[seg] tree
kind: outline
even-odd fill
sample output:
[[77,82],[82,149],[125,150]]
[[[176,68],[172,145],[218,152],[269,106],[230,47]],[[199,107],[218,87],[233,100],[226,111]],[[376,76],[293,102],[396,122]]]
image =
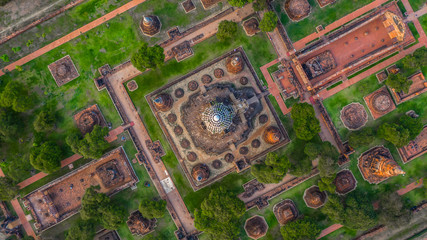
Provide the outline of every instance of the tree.
[[67,231],[66,236],[66,240],[93,240],[96,234],[95,225],[93,221],[87,221],[79,220],[73,224],[71,228]]
[[424,46],[423,48],[418,48],[413,54],[413,55],[419,64],[419,66],[427,66],[427,50]]
[[328,177],[334,174],[338,168],[337,163],[338,158],[339,154],[335,147],[329,142],[323,142],[319,144],[313,143],[307,143],[304,149],[305,154],[310,157],[313,161],[314,159],[319,158],[318,169],[319,169],[319,173],[321,177]]
[[340,198],[339,196],[332,194],[328,196],[328,200],[325,204],[321,209],[321,212],[326,215],[334,222],[339,223],[349,228],[354,229],[366,229],[376,224],[376,215],[373,209],[372,204],[368,197],[365,193],[353,191],[344,197]]
[[408,224],[410,222],[412,215],[410,210],[404,203],[402,197],[395,192],[388,194],[382,194],[380,195],[378,212],[379,210],[379,221],[384,224],[393,227],[397,227]]
[[416,58],[412,55],[408,55],[406,56],[402,59],[402,63],[404,67],[404,68],[409,69],[415,69],[419,67],[420,65]]
[[36,117],[34,122],[33,123],[34,129],[38,132],[49,132],[53,130],[55,125],[55,114],[52,110],[44,109],[46,110],[42,110]]
[[269,11],[265,13],[264,16],[260,22],[259,27],[261,31],[265,32],[269,32],[273,31],[276,27],[277,26],[278,18],[276,14],[272,11]]
[[32,166],[36,169],[49,174],[54,172],[60,169],[62,156],[62,152],[60,148],[56,144],[52,142],[46,142],[39,147],[32,147],[30,155],[30,162]]
[[295,131],[297,138],[304,140],[310,140],[320,132],[320,122],[315,116],[314,108],[307,103],[296,103],[292,108],[291,113],[291,117],[293,120],[293,127]]
[[277,183],[281,181],[286,174],[291,165],[288,158],[284,156],[279,157],[276,152],[269,152],[266,157],[265,161],[262,163],[253,165],[251,169],[251,173],[256,177],[259,182],[266,183]]
[[229,240],[238,238],[240,224],[239,223],[239,219],[245,212],[245,205],[235,194],[220,187],[219,188],[212,189],[207,198],[205,198],[201,204],[200,209],[196,209],[194,214],[195,218],[195,226],[198,230],[203,231],[214,237],[216,239]]
[[125,210],[122,206],[112,203],[110,199],[106,194],[97,192],[96,187],[92,186],[86,190],[82,200],[80,213],[83,220],[93,220],[102,224],[104,228],[113,230],[118,228],[121,224],[125,222],[126,216],[127,214]]
[[0,200],[3,201],[9,201],[15,197],[18,194],[19,188],[15,183],[10,177],[6,176],[7,177],[0,177]]
[[321,231],[317,226],[316,224],[309,220],[303,219],[299,219],[290,222],[285,225],[286,226],[281,227],[280,231],[284,240],[296,240],[315,239],[316,237]]
[[1,59],[5,62],[9,62],[10,60],[8,55],[7,54],[3,54],[0,58]]
[[399,148],[404,146],[408,144],[410,140],[409,141],[410,134],[408,129],[406,129],[399,125],[394,123],[384,123],[379,127],[378,132],[378,136],[390,142]]
[[390,74],[384,83],[393,89],[397,92],[401,92],[408,93],[409,89],[412,84],[412,81],[408,79],[403,75],[400,73],[396,73],[398,74]]
[[233,38],[236,34],[238,29],[236,28],[238,27],[236,22],[224,20],[225,21],[221,21],[218,27],[218,30],[216,34],[218,40],[223,41]]
[[66,137],[66,143],[70,146],[73,152],[81,155],[85,158],[100,158],[109,147],[109,143],[104,139],[108,134],[108,128],[105,127],[103,128],[96,124],[91,132],[86,134],[82,140],[78,133],[73,133]]
[[414,139],[420,134],[423,129],[423,124],[420,118],[413,118],[406,115],[404,115],[399,119],[400,121],[401,126],[409,131],[409,140],[413,140]]
[[327,177],[323,177],[319,180],[317,185],[318,185],[320,191],[327,191],[330,193],[335,193],[336,187],[334,183],[335,177],[336,179],[336,174],[332,174],[332,175]]
[[253,7],[254,11],[262,11],[267,8],[267,0],[255,0],[253,4]]
[[160,66],[164,63],[165,56],[164,53],[164,49],[158,45],[154,45],[153,47],[148,47],[148,44],[144,42],[138,51],[132,55],[131,60],[133,66],[142,72],[143,72],[148,68],[154,69]]
[[375,139],[375,134],[372,128],[363,128],[362,130],[356,131],[351,131],[348,138],[349,145],[353,147],[353,148],[357,148],[363,146],[367,146],[371,144]]
[[246,4],[253,1],[254,0],[228,0],[228,3],[232,6],[241,8],[242,7]]
[[165,200],[161,200],[157,201],[147,199],[142,201],[141,202],[139,206],[139,210],[144,217],[148,219],[157,218],[161,218],[164,216],[166,207],[166,202]]
[[289,151],[287,155],[291,164],[290,171],[289,169],[290,174],[294,175],[295,176],[303,176],[307,174],[311,171],[312,167],[312,160],[315,160],[314,159],[313,155],[309,156],[305,153],[305,148],[308,143],[305,141],[297,138],[293,142],[293,143],[289,149]]
[[14,111],[19,112],[24,112],[32,108],[33,104],[33,100],[32,100],[30,95],[24,84],[21,83],[17,81],[9,81],[5,87],[3,91],[0,96],[0,105],[4,107],[9,107],[13,109]]
[[19,125],[21,122],[21,120],[20,116],[9,108],[0,108],[0,134],[3,139],[8,141],[11,140],[16,140],[16,138],[18,131]]

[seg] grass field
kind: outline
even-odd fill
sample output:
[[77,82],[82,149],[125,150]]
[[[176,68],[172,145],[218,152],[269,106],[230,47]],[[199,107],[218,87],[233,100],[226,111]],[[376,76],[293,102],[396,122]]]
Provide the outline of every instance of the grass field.
[[309,0],[311,7],[311,11],[310,15],[306,18],[298,22],[294,22],[289,19],[284,9],[284,4],[285,0],[277,0],[272,3],[274,9],[278,15],[280,20],[284,26],[290,38],[293,42],[297,41],[310,34],[315,32],[316,26],[321,25],[324,27],[341,18],[346,15],[363,6],[373,1],[374,0],[360,0],[356,1],[342,0],[338,0],[333,4],[327,6],[321,9],[316,0]]
[[426,2],[425,0],[409,0],[409,2],[411,5],[414,11],[416,11],[422,8],[424,4],[425,6]]
[[427,34],[427,15],[424,15],[420,17],[419,20],[419,21],[422,26],[425,33]]

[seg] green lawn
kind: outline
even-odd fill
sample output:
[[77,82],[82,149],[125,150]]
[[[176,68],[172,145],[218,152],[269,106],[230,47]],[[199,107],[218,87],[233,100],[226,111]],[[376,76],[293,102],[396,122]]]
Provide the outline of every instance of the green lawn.
[[284,26],[291,40],[294,42],[316,31],[316,26],[321,25],[324,27],[363,6],[373,1],[374,0],[360,0],[356,1],[344,0],[338,0],[333,4],[327,6],[323,8],[320,8],[316,0],[309,0],[311,7],[311,11],[310,15],[306,18],[298,22],[294,22],[289,19],[284,9],[284,4],[285,0],[277,0],[272,3],[274,9],[278,15],[280,20]]
[[419,20],[419,21],[422,26],[425,33],[427,34],[427,15],[424,15],[420,17]]
[[422,8],[424,4],[425,6],[426,2],[425,0],[409,0],[409,2],[411,5],[414,11],[416,11]]

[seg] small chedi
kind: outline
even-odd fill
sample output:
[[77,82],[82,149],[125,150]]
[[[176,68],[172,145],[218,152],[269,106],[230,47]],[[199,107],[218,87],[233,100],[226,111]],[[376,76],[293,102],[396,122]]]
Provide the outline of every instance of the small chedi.
[[318,208],[324,205],[327,199],[327,196],[325,192],[324,191],[322,192],[320,191],[318,186],[313,186],[305,190],[303,198],[307,206],[311,208]]
[[268,229],[268,225],[264,218],[264,217],[256,215],[246,220],[244,227],[245,230],[248,236],[253,239],[258,239],[266,235]]
[[74,114],[74,119],[77,125],[77,126],[83,135],[92,131],[95,125],[98,125],[102,127],[106,127],[107,125],[106,121],[97,104],[95,104],[79,112],[75,115]]
[[55,81],[58,86],[59,87],[79,77],[79,74],[74,64],[69,55],[68,55],[64,57],[47,66],[52,75]]
[[350,130],[357,130],[364,126],[367,123],[368,119],[368,115],[363,105],[359,103],[352,103],[348,105],[347,105],[341,110],[340,114],[340,118],[346,128]]
[[284,6],[284,8],[287,14],[292,21],[299,21],[303,19],[309,15],[311,10],[311,6],[307,0],[286,0]]
[[298,210],[295,205],[293,201],[289,199],[286,199],[281,202],[276,204],[273,209],[276,218],[280,225],[284,225],[289,222],[295,220],[298,216],[299,215]]
[[143,17],[140,24],[140,28],[144,35],[146,35],[151,37],[155,35],[160,32],[161,24],[159,18],[156,16],[148,15]]
[[146,96],[151,108],[165,133],[170,144],[193,188],[197,190],[213,182],[234,171],[241,171],[249,167],[251,162],[263,156],[268,152],[278,148],[289,142],[286,132],[277,116],[242,49],[239,48],[164,86]]
[[143,236],[153,231],[156,226],[157,219],[153,218],[154,219],[147,219],[143,217],[141,213],[137,210],[138,211],[135,211],[131,214],[126,222],[130,231],[133,235],[142,236]]
[[243,28],[245,32],[248,36],[252,36],[259,32],[260,31],[259,27],[259,23],[257,18],[253,17],[243,22]]
[[365,180],[372,184],[377,184],[391,177],[403,174],[405,173],[398,164],[394,161],[392,156],[389,150],[382,146],[377,146],[367,151],[360,156],[358,160],[358,166],[361,173]]
[[393,101],[391,96],[388,91],[386,86],[385,86],[381,88],[372,93],[367,96],[363,97],[370,111],[373,118],[376,119],[396,109],[396,107]]
[[336,187],[336,192],[341,195],[343,195],[348,193],[355,189],[357,185],[357,182],[354,176],[350,170],[342,170],[337,174],[335,179],[334,180],[334,184]]

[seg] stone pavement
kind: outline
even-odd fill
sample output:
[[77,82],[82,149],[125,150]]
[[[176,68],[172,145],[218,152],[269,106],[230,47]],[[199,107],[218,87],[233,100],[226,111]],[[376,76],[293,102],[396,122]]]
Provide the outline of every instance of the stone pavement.
[[403,195],[413,190],[422,186],[423,184],[423,180],[422,178],[417,181],[413,182],[410,184],[409,184],[403,188],[398,190],[397,192],[399,195]]
[[320,235],[315,239],[320,239],[329,234],[343,227],[343,225],[339,224],[334,224],[325,229],[321,231]]
[[290,109],[287,108],[285,103],[282,97],[281,96],[280,91],[278,86],[273,80],[271,77],[270,73],[268,71],[268,67],[272,66],[280,61],[278,60],[280,59],[276,59],[271,62],[261,67],[260,68],[261,71],[263,75],[267,82],[269,91],[275,98],[284,116],[290,112]]
[[21,66],[30,61],[40,56],[65,43],[98,26],[113,18],[122,13],[146,1],[147,0],[132,0],[132,1],[122,6],[99,18],[70,33],[51,43],[22,58],[10,64],[0,71],[0,76],[4,75],[4,70],[10,71],[14,70],[16,66]]
[[[38,173],[23,181],[17,184],[18,185],[20,189],[24,188],[41,179],[47,176],[48,174],[41,172]],[[109,142],[115,141],[117,139],[117,135],[121,134],[124,130],[125,128],[124,126],[120,126],[110,131],[108,136],[105,139]],[[61,161],[61,168],[62,168],[82,158],[82,156],[78,154],[75,154]]]
[[355,11],[345,16],[325,27],[323,31],[313,33],[293,43],[293,45],[296,51],[297,51],[305,47],[307,43],[308,43],[320,37],[333,30],[349,22],[356,18],[357,18],[369,11],[387,2],[389,0],[375,0],[375,1],[358,9]]
[[27,235],[33,237],[34,239],[38,239],[33,229],[30,224],[26,218],[25,214],[18,200],[16,198],[12,200],[11,201],[12,207],[13,207],[20,220],[21,223]]

